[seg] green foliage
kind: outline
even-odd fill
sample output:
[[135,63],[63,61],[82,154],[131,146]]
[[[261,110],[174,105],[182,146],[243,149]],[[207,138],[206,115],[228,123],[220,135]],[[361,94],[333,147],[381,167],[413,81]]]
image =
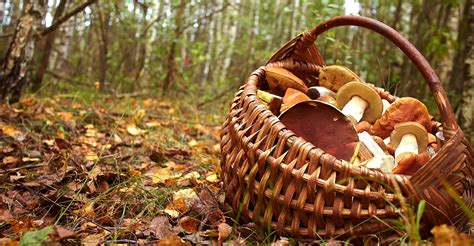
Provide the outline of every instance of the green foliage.
[[20,245],[23,246],[31,246],[42,245],[45,240],[47,239],[48,235],[52,230],[54,228],[51,226],[49,226],[39,230],[26,232],[20,241]]

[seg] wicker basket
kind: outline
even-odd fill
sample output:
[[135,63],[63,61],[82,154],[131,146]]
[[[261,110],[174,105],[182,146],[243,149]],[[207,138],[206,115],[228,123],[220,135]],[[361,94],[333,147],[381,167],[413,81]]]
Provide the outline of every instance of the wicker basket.
[[[281,234],[299,238],[345,238],[383,232],[394,233],[388,229],[393,219],[399,219],[406,209],[405,203],[415,206],[422,200],[427,201],[421,224],[421,231],[426,233],[436,224],[451,224],[459,227],[466,224],[473,209],[473,153],[456,121],[452,108],[438,77],[429,64],[416,48],[392,28],[378,21],[363,17],[343,16],[333,18],[298,36],[287,43],[273,55],[266,65],[256,69],[236,94],[222,128],[221,137],[222,161],[222,177],[227,202],[241,222],[253,222],[262,227],[276,231]],[[317,85],[319,70],[324,63],[314,43],[318,35],[334,27],[351,25],[367,28],[388,38],[406,54],[421,72],[433,94],[444,123],[433,122],[433,132],[442,131],[445,139],[440,149],[433,158],[412,176],[394,175],[351,165],[328,154],[288,130],[257,98],[256,90],[265,80],[265,69],[269,66],[278,66],[290,70],[310,85]],[[397,98],[380,88],[375,88],[382,97],[392,102]]]

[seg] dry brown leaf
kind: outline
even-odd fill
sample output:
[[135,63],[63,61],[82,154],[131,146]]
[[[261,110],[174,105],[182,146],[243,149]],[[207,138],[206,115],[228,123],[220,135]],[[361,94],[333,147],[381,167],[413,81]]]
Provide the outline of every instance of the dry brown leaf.
[[222,244],[228,237],[232,231],[232,227],[226,223],[222,223],[218,225],[218,233],[219,231],[218,240],[219,244]]
[[169,236],[171,237],[167,237],[163,238],[157,242],[157,245],[160,246],[186,246],[191,245],[190,243],[182,241],[180,237],[176,236]]
[[3,158],[3,164],[7,165],[16,164],[19,162],[19,159],[13,156],[7,156]]
[[149,229],[153,232],[158,239],[160,239],[176,235],[176,232],[173,231],[172,226],[166,216],[157,216],[151,221],[149,225]]
[[188,216],[184,216],[186,217],[181,218],[179,222],[180,227],[187,233],[190,234],[197,232],[200,222],[196,219]]
[[189,211],[189,208],[186,202],[183,198],[173,198],[173,201],[169,203],[163,211],[169,215],[173,218],[177,218],[179,217],[188,211]]

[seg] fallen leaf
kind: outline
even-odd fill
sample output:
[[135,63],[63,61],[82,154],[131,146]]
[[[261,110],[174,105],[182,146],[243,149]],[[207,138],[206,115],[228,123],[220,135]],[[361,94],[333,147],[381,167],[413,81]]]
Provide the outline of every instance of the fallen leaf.
[[180,225],[180,226],[186,233],[191,234],[197,232],[200,222],[196,219],[188,216],[184,216],[186,217],[181,218],[178,224]]
[[206,176],[206,181],[213,183],[218,183],[220,181],[216,173],[211,173]]
[[11,156],[7,156],[3,158],[3,164],[7,165],[12,164],[17,164],[19,161],[19,159],[15,157]]
[[156,168],[153,168],[146,173],[145,174],[146,177],[150,177],[152,179],[152,183],[154,184],[158,184],[163,183],[167,180],[172,178],[172,173],[170,169],[168,168],[154,167]]
[[188,211],[189,211],[189,208],[186,201],[183,198],[179,197],[177,198],[173,198],[173,201],[169,203],[168,204],[164,210],[164,212],[171,216],[173,218],[177,218],[182,215]]
[[167,237],[163,238],[157,242],[157,245],[160,246],[184,246],[191,245],[190,243],[182,241],[182,240],[180,237],[176,236],[169,236],[171,237]]
[[176,232],[174,232],[168,218],[165,216],[156,216],[150,223],[149,228],[155,235],[158,239],[166,238],[167,237],[176,235]]
[[197,146],[198,144],[198,142],[194,139],[192,139],[192,140],[188,142],[188,146],[193,147]]
[[68,122],[68,123],[73,121],[73,114],[70,112],[58,112],[57,114],[61,120],[65,121],[63,122]]
[[458,232],[454,227],[453,227],[445,224],[434,227],[431,231],[434,237],[434,245],[453,245],[464,246],[473,245],[474,241],[474,238],[468,236],[464,234]]
[[98,158],[99,157],[95,154],[97,153],[92,152],[88,152],[85,157],[86,160],[91,161],[96,161]]
[[146,126],[149,128],[152,128],[161,126],[161,123],[157,121],[148,121],[150,122],[146,122],[145,125]]
[[129,134],[133,136],[135,136],[143,134],[145,131],[139,128],[134,124],[129,124],[131,125],[127,125],[126,129]]
[[222,223],[218,225],[218,233],[219,231],[218,240],[218,244],[222,244],[228,237],[232,231],[232,227],[226,223]]

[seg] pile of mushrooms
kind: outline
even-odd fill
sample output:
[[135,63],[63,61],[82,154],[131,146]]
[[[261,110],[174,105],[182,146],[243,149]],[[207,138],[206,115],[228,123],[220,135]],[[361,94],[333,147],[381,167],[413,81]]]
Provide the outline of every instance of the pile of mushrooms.
[[330,65],[322,68],[319,73],[319,86],[308,87],[308,83],[291,72],[283,68],[270,66],[266,68],[266,75],[265,82],[260,84],[256,95],[264,105],[284,123],[287,128],[327,153],[352,164],[380,170],[387,173],[413,175],[436,154],[441,141],[439,133],[432,132],[431,117],[425,105],[417,99],[409,97],[398,98],[392,103],[382,98],[373,85],[365,82],[355,73],[346,67],[337,65]]

